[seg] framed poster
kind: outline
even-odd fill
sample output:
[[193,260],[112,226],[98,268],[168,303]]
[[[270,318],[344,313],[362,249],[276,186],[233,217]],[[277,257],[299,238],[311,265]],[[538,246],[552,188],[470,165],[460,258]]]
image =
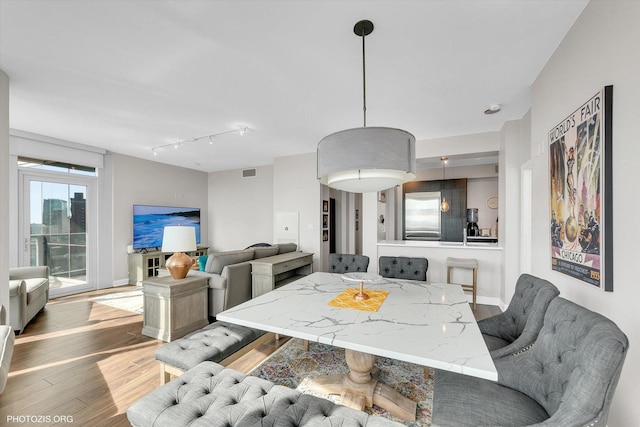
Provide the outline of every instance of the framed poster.
[[607,291],[613,291],[612,192],[612,86],[605,86],[549,132],[550,222],[551,263],[552,269]]
[[323,201],[322,210],[324,212],[328,212],[329,208],[329,202],[326,200]]

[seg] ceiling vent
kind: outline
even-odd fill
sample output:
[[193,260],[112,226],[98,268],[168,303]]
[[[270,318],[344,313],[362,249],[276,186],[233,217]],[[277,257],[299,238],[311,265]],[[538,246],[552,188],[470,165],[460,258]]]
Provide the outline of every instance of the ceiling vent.
[[254,177],[256,176],[256,169],[254,168],[252,169],[244,169],[242,172],[242,176],[243,178]]

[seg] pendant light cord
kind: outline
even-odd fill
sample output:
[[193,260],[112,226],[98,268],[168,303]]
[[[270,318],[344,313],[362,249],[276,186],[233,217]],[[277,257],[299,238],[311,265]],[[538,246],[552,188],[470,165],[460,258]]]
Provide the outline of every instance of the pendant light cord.
[[365,54],[365,30],[363,26],[362,31],[362,56],[363,78],[363,119],[364,123],[363,127],[366,127],[366,77]]

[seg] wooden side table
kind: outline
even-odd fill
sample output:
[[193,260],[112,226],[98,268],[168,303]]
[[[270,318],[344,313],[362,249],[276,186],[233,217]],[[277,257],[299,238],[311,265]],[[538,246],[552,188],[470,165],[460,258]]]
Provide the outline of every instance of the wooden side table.
[[176,280],[169,276],[149,278],[143,282],[144,310],[144,322],[141,334],[168,342],[208,325],[208,286],[207,279],[203,277],[187,277],[180,280]]

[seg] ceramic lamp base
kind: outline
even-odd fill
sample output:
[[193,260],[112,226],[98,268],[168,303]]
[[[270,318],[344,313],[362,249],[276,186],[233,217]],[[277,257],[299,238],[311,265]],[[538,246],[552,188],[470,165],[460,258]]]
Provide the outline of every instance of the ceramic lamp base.
[[187,255],[183,252],[175,252],[172,256],[167,259],[165,263],[165,266],[170,273],[173,279],[177,280],[185,278],[191,268],[193,262],[192,258]]

